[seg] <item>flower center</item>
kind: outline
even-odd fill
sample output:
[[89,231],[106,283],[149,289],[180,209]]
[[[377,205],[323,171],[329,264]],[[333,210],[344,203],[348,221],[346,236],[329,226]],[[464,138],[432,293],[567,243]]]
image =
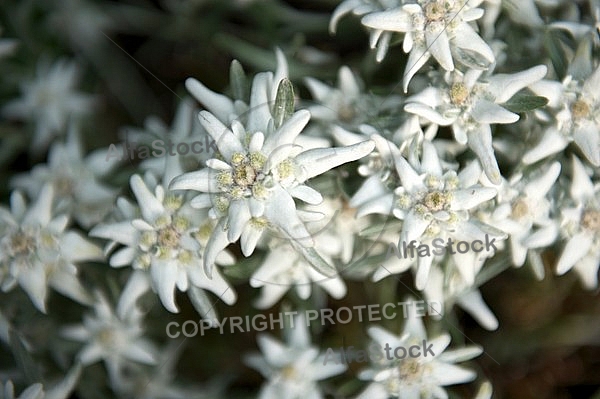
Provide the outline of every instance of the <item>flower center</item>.
[[463,83],[459,82],[453,84],[450,90],[450,99],[452,103],[459,106],[464,104],[469,97],[469,93],[467,87]]
[[54,182],[54,186],[58,195],[63,196],[70,196],[73,192],[73,183],[72,179],[67,176],[59,176]]
[[157,240],[160,246],[172,248],[178,246],[181,235],[173,226],[169,226],[165,228],[160,230],[159,231]]
[[581,219],[581,223],[582,227],[595,232],[600,232],[600,211],[594,210],[587,210],[583,212]]
[[281,374],[284,379],[288,380],[293,379],[297,377],[297,373],[294,367],[292,366],[286,366],[281,370]]
[[232,170],[219,172],[217,176],[217,180],[222,190],[228,193],[230,198],[237,199],[253,195],[257,198],[264,198],[268,195],[264,186],[265,175],[262,171],[267,159],[263,154],[256,152],[247,155],[240,153],[234,153],[231,159]]
[[522,199],[519,199],[513,203],[511,210],[511,216],[515,219],[519,219],[523,217],[529,213],[529,208],[526,202]]
[[426,18],[430,21],[437,21],[442,20],[446,13],[444,8],[442,4],[441,4],[436,1],[427,4],[424,9]]
[[576,101],[571,105],[571,112],[573,117],[577,119],[584,118],[590,115],[590,106],[583,100],[580,99]]
[[436,212],[444,209],[448,207],[450,198],[450,193],[441,191],[433,191],[426,194],[423,199],[422,203],[428,210],[432,212]]
[[343,122],[348,123],[352,122],[356,115],[356,112],[354,108],[351,104],[347,104],[343,103],[338,109],[338,118]]
[[240,186],[248,186],[254,183],[257,175],[255,170],[248,164],[244,164],[234,168],[233,176],[234,182]]
[[29,256],[35,251],[36,247],[36,239],[33,237],[23,232],[18,232],[11,237],[10,245],[13,255],[18,257],[23,256]]
[[401,380],[408,381],[415,381],[421,378],[423,372],[423,368],[416,360],[412,359],[407,360],[403,361],[398,365],[399,376]]

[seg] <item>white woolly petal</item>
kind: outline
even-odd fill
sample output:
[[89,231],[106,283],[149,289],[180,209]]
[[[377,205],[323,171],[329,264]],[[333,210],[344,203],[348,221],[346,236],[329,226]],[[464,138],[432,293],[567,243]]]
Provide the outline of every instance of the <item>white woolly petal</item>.
[[450,205],[450,210],[468,210],[478,205],[495,197],[498,191],[494,188],[481,187],[477,188],[472,188],[457,190],[452,192],[452,197]]
[[443,25],[439,25],[439,29],[433,30],[426,29],[425,34],[427,45],[431,54],[446,71],[454,71],[454,65],[450,49],[450,45],[446,31]]
[[566,148],[568,144],[567,139],[555,129],[549,128],[544,134],[540,142],[531,149],[526,152],[522,159],[525,164],[532,164],[551,155],[559,152]]
[[492,136],[490,126],[486,124],[480,124],[477,129],[468,132],[468,139],[469,147],[476,153],[486,175],[490,180],[493,183],[497,185],[501,183],[501,175],[494,153],[492,145]]
[[361,23],[365,26],[370,28],[388,31],[401,32],[409,32],[412,28],[412,19],[411,15],[399,7],[398,9],[387,10],[384,12],[377,12],[366,15],[361,19]]
[[209,89],[196,79],[192,78],[188,78],[185,82],[185,87],[196,99],[198,101],[221,121],[225,123],[230,115],[235,113],[235,109],[232,101],[226,96],[216,93]]
[[298,181],[303,182],[311,178],[319,175],[342,164],[359,159],[367,155],[374,149],[375,144],[371,139],[354,145],[343,147],[323,148],[319,148],[306,151],[298,155],[295,160],[302,170],[301,176],[298,177]]
[[406,93],[408,90],[408,86],[412,78],[425,64],[431,56],[429,52],[425,48],[421,46],[415,46],[410,53],[405,69],[403,80],[403,91]]
[[586,232],[582,232],[575,235],[569,240],[560,257],[558,262],[556,271],[558,275],[562,275],[571,269],[578,261],[584,257],[592,246],[593,236]]
[[510,74],[500,74],[494,75],[489,79],[489,83],[487,90],[495,99],[495,103],[503,103],[507,101],[515,94],[522,89],[542,79],[547,74],[547,67],[544,65],[539,65],[521,72]]
[[293,198],[297,198],[303,201],[312,205],[316,205],[320,204],[323,200],[322,196],[319,192],[308,186],[304,185],[300,185],[287,190]]
[[[481,326],[490,331],[494,331],[498,328],[499,324],[498,320],[486,304],[483,299],[479,290],[475,290],[462,295],[457,301],[458,305],[473,317]],[[445,360],[449,360],[451,361],[454,356],[449,356],[450,352],[442,354]],[[473,356],[478,356],[473,353],[477,352],[481,353],[480,349],[472,352]],[[459,352],[453,351],[458,354]]]
[[584,200],[588,198],[592,198],[595,192],[593,184],[586,170],[583,165],[576,156],[572,156],[572,164],[573,168],[572,177],[572,183],[570,189],[570,193],[573,199]]
[[208,168],[206,168],[201,170],[184,174],[174,178],[169,185],[169,190],[192,190],[210,193],[216,193],[221,191],[218,186],[216,179],[217,172]]
[[215,141],[217,147],[225,159],[231,159],[232,154],[236,152],[245,153],[244,148],[237,137],[219,120],[214,115],[207,111],[201,111],[198,116],[199,120],[201,124]]
[[543,175],[528,183],[524,189],[525,193],[528,197],[533,198],[540,199],[544,197],[552,187],[560,174],[561,168],[561,164],[558,162],[554,162]]
[[179,311],[174,300],[175,292],[175,288],[178,272],[176,263],[173,261],[167,261],[163,262],[158,262],[150,267],[153,286],[157,292],[164,307],[169,311],[173,313],[178,313]]
[[499,105],[483,99],[478,99],[472,107],[471,114],[476,121],[483,124],[508,124],[513,123],[519,120],[519,115],[507,110]]
[[600,127],[591,121],[585,121],[577,128],[573,134],[574,141],[581,150],[587,159],[595,166],[600,166],[600,135],[599,133]]
[[228,235],[227,235],[229,242],[234,242],[238,240],[242,233],[244,227],[251,217],[247,202],[247,201],[243,199],[241,200],[235,200],[230,203],[228,214],[229,214],[229,224]]
[[427,105],[418,103],[409,103],[404,106],[404,110],[407,112],[412,113],[426,119],[431,122],[437,124],[441,126],[446,126],[451,125],[454,121],[454,119],[449,119],[443,116],[434,109]]
[[146,221],[154,222],[159,217],[165,213],[165,210],[162,204],[149,190],[139,175],[133,175],[130,180],[130,184],[138,202],[143,216]]

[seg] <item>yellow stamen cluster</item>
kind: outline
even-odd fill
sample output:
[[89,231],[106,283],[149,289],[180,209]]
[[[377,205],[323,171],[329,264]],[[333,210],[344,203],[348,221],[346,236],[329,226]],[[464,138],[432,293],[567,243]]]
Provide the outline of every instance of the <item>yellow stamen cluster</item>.
[[511,215],[513,219],[520,219],[527,215],[529,212],[529,208],[526,202],[523,199],[519,199],[513,203],[511,210]]
[[466,86],[462,82],[457,82],[452,85],[450,91],[450,99],[453,104],[459,106],[464,105],[469,97],[469,92]]
[[588,103],[581,99],[580,99],[576,101],[571,105],[571,112],[572,116],[576,119],[585,118],[589,116],[591,110],[589,105],[588,104]]
[[586,229],[600,233],[600,211],[596,210],[587,210],[582,213],[581,219],[581,226]]

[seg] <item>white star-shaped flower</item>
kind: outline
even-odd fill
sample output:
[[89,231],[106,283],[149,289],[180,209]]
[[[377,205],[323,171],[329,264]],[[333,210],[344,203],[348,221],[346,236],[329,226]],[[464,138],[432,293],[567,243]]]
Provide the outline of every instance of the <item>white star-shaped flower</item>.
[[559,276],[574,268],[580,277],[585,287],[589,289],[595,289],[598,285],[598,270],[600,266],[600,183],[593,183],[581,162],[573,155],[573,173],[570,194],[573,203],[564,204],[572,207],[562,207],[561,232],[567,241],[566,245],[559,258],[556,270]]
[[346,365],[333,362],[325,363],[325,355],[319,352],[318,348],[311,344],[305,318],[298,316],[293,319],[293,326],[285,330],[288,337],[286,345],[266,334],[258,334],[257,341],[263,354],[249,354],[244,359],[245,363],[258,371],[268,380],[263,386],[259,394],[259,399],[276,399],[285,398],[294,399],[309,398],[320,399],[324,397],[318,385],[318,381],[340,374],[346,370]]
[[[464,241],[482,240],[486,234],[497,239],[507,238],[505,234],[477,220],[472,210],[481,204],[495,197],[497,193],[496,189],[482,186],[478,183],[481,175],[481,170],[477,162],[473,162],[458,174],[453,170],[444,170],[438,157],[436,150],[431,142],[423,141],[422,160],[414,160],[412,165],[402,156],[395,154],[394,159],[396,170],[400,179],[400,185],[392,192],[381,186],[379,191],[363,200],[365,187],[361,187],[351,202],[354,206],[356,198],[361,198],[362,203],[358,208],[357,217],[373,213],[384,214],[392,214],[403,222],[398,242],[409,243],[414,240],[417,246],[423,244],[433,247],[433,240],[438,239],[446,243],[450,238],[456,241]],[[436,256],[428,256],[418,257],[418,266],[416,280],[416,287],[421,290],[425,287],[430,267]],[[474,254],[453,252],[459,265],[469,264],[459,259]],[[475,277],[470,268],[466,267],[463,271],[466,279],[472,282]]]
[[491,124],[506,124],[513,123],[519,120],[519,115],[507,110],[502,105],[522,89],[545,77],[547,66],[540,65],[515,74],[497,74],[480,80],[483,71],[471,69],[464,74],[458,71],[445,74],[444,81],[439,87],[428,87],[418,94],[408,98],[404,109],[440,126],[452,126],[455,140],[462,145],[467,144],[475,153],[480,161],[487,176],[494,184],[500,184],[501,176],[492,145],[492,137]]
[[[310,297],[313,283],[320,286],[336,299],[344,297],[347,291],[344,282],[339,276],[329,277],[315,270],[302,254],[291,246],[289,242],[285,241],[277,244],[272,244],[265,260],[252,276],[249,283],[253,287],[262,287],[261,295],[254,305],[263,310],[274,305],[290,288],[294,287],[299,297],[305,300]],[[331,262],[330,257],[323,253],[324,260]],[[317,245],[316,250],[321,246]]]
[[85,315],[82,324],[67,326],[62,329],[61,334],[64,338],[85,344],[78,354],[77,359],[85,366],[95,363],[100,360],[104,361],[111,379],[117,381],[123,366],[130,362],[135,362],[150,365],[156,364],[157,351],[153,344],[144,337],[144,330],[141,324],[143,320],[143,314],[138,307],[129,308],[122,316],[117,315],[108,300],[101,294],[97,293],[94,305],[94,314]]
[[567,76],[562,83],[551,81],[543,81],[533,84],[530,88],[536,93],[549,99],[549,107],[556,110],[554,123],[547,129],[539,142],[523,156],[523,162],[530,164],[561,151],[572,141],[576,144],[589,162],[596,166],[600,166],[600,95],[598,91],[600,84],[600,66],[585,81],[574,80],[571,76]]
[[334,88],[314,78],[309,77],[305,78],[305,83],[317,103],[308,107],[313,119],[331,125],[336,124],[351,129],[356,129],[362,124],[370,120],[374,120],[381,114],[387,113],[393,110],[398,110],[403,99],[396,95],[390,95],[384,98],[365,92],[363,82],[346,66],[342,66],[338,73],[338,87]]
[[491,216],[489,223],[509,234],[509,239],[513,265],[520,266],[524,264],[529,249],[543,248],[552,245],[558,236],[557,226],[550,214],[553,205],[548,198],[548,194],[558,178],[561,170],[561,164],[557,162],[545,166],[542,174],[525,176],[521,173],[514,176],[507,182],[503,182],[499,189],[499,194],[497,198],[497,204]]
[[[419,0],[415,3],[404,4],[400,7],[369,14],[362,18],[362,24],[372,29],[405,33],[403,41],[403,50],[409,54],[403,79],[404,92],[407,92],[409,82],[416,73],[427,61],[432,55],[446,71],[454,71],[454,58],[471,68],[486,69],[496,60],[492,50],[473,28],[469,23],[482,17],[484,13],[483,9],[477,7],[483,0]],[[372,40],[371,47],[375,47],[377,40]]]
[[[140,207],[141,217],[96,226],[89,235],[112,240],[125,246],[111,256],[110,265],[114,267],[132,266],[135,270],[142,271],[134,274],[126,291],[131,291],[124,301],[129,302],[151,285],[158,294],[164,307],[171,312],[179,312],[174,300],[175,287],[184,292],[191,286],[210,290],[221,297],[228,305],[236,301],[236,294],[218,271],[210,280],[202,268],[202,251],[214,224],[204,215],[191,209],[185,195],[166,190],[160,185],[155,185],[154,194],[137,174],[131,178],[131,187]],[[232,264],[233,258],[225,251],[216,261],[222,264]]]
[[50,148],[47,164],[36,165],[30,172],[17,175],[11,180],[11,184],[14,188],[26,191],[30,197],[34,198],[38,196],[41,189],[47,182],[54,188],[57,211],[69,214],[84,227],[88,228],[102,220],[110,211],[116,197],[117,191],[100,180],[115,168],[116,162],[106,162],[104,150],[97,150],[84,157],[84,152],[77,129],[72,125],[66,143],[56,143]]
[[443,398],[448,396],[443,387],[445,386],[469,382],[475,379],[477,373],[454,364],[476,357],[481,354],[482,350],[475,346],[452,350],[446,350],[451,340],[449,333],[444,333],[432,339],[428,339],[426,331],[422,322],[415,314],[413,310],[401,335],[396,335],[378,326],[369,326],[368,333],[372,340],[383,348],[387,345],[392,348],[426,344],[431,346],[432,355],[413,358],[388,360],[383,349],[381,353],[381,361],[373,362],[371,367],[360,372],[359,378],[368,381],[372,381],[356,399],[386,399],[390,397],[405,399],[424,398],[422,399]]
[[11,196],[11,210],[0,207],[0,283],[3,291],[8,291],[18,283],[31,299],[36,308],[45,313],[48,286],[81,303],[90,304],[92,299],[77,278],[77,262],[103,259],[101,249],[78,233],[67,228],[69,220],[68,215],[53,216],[53,206],[54,191],[51,185],[45,185],[36,200],[30,207],[26,206],[25,200],[21,193],[15,191]]
[[[199,171],[187,173],[174,179],[170,189],[178,190],[183,189],[203,192],[190,203],[197,208],[210,208],[210,215],[219,221],[208,243],[204,257],[205,270],[210,276],[216,254],[229,244],[241,238],[242,253],[250,257],[264,229],[274,230],[301,246],[308,248],[314,245],[313,239],[298,215],[294,198],[300,199],[310,204],[319,204],[323,199],[321,194],[304,183],[308,180],[344,163],[359,159],[372,151],[375,143],[368,141],[345,147],[306,149],[296,144],[296,139],[310,119],[310,113],[304,109],[295,113],[279,126],[275,127],[270,115],[258,108],[248,119],[247,127],[235,120],[228,128],[216,117],[207,111],[200,112],[200,122],[215,141],[219,150],[219,157],[206,162],[207,167]],[[261,126],[260,130],[255,131],[248,126]]]
[[3,115],[9,118],[24,120],[28,120],[34,123],[35,129],[32,145],[34,151],[39,151],[46,148],[55,135],[60,135],[65,132],[68,119],[78,118],[90,112],[94,104],[93,97],[75,90],[79,79],[79,71],[76,62],[61,59],[51,65],[44,60],[39,62],[36,77],[31,81],[26,82],[21,85],[22,97],[8,103],[2,110]]

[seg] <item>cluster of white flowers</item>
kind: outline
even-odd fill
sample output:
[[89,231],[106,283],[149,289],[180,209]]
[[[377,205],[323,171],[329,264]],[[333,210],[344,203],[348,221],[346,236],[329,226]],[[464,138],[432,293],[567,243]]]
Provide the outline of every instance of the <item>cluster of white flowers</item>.
[[[267,380],[256,391],[259,398],[448,398],[453,385],[478,382],[477,399],[491,399],[492,388],[481,368],[459,365],[486,352],[462,332],[455,313],[459,307],[490,334],[500,334],[501,321],[481,285],[510,267],[531,269],[538,280],[559,277],[573,270],[586,291],[598,290],[600,253],[600,1],[586,0],[576,7],[568,1],[434,0],[343,0],[329,17],[329,33],[340,33],[351,13],[369,36],[368,68],[387,63],[405,72],[386,78],[389,85],[376,87],[376,78],[351,64],[339,65],[323,77],[303,76],[290,61],[292,51],[274,50],[275,72],[258,72],[250,79],[238,61],[231,62],[229,92],[219,93],[191,76],[183,84],[191,96],[180,100],[171,126],[151,115],[142,127],[125,126],[120,131],[126,152],[131,144],[214,142],[201,154],[167,153],[141,160],[112,156],[115,144],[90,145],[84,135],[95,128],[86,117],[97,111],[101,97],[78,90],[82,68],[74,59],[40,57],[34,78],[24,70],[1,107],[0,145],[23,156],[10,157],[0,149],[0,163],[16,167],[0,175],[8,204],[0,207],[0,340],[12,350],[20,373],[0,373],[0,398],[15,399],[15,382],[23,399],[65,399],[75,390],[85,399],[113,395],[120,398],[161,399],[218,397],[231,381],[217,380],[218,389],[187,386],[175,376],[182,343],[165,344],[164,325],[179,313],[196,315],[196,322],[219,323],[221,308],[228,314],[264,310],[315,311],[345,300],[367,299],[375,283],[395,287],[375,295],[376,299],[415,296],[440,303],[443,311],[423,319],[413,312],[400,323],[378,326],[366,321],[352,336],[363,344],[398,347],[430,342],[434,356],[394,360],[382,355],[360,370],[345,364],[326,364],[326,342],[340,341],[337,329],[311,328],[302,316],[288,319],[285,344],[267,334],[257,335],[258,353],[238,358]],[[66,21],[65,10],[77,9],[82,19],[60,28],[64,37],[94,63],[111,52],[81,50],[87,41],[101,49],[102,29],[119,25],[90,4],[71,1],[54,12],[53,22]],[[34,360],[46,351],[53,367],[63,370],[60,384],[47,384]],[[16,53],[18,40],[1,39],[0,65]],[[507,31],[526,28],[532,36],[516,47]],[[320,49],[301,48],[307,59],[319,60]],[[522,54],[542,45],[547,46],[532,58]],[[4,133],[4,125],[20,132],[22,139]],[[555,19],[557,9],[570,11],[564,21]],[[49,297],[49,287],[69,298]],[[466,340],[451,346],[451,338],[462,335]],[[132,6],[128,15],[146,15]],[[345,377],[354,383],[336,388]],[[26,171],[22,164],[37,161]],[[592,9],[592,17],[579,9]]]

